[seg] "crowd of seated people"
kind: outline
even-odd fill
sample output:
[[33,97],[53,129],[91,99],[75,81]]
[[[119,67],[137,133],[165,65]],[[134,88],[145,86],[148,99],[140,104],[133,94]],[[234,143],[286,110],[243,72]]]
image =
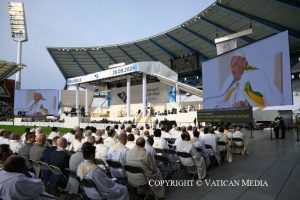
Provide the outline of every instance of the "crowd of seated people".
[[79,113],[77,112],[78,110],[74,107],[72,107],[70,111],[64,111],[64,114],[67,116],[75,117],[79,115],[78,114],[83,117],[87,117],[86,116],[85,108],[82,106],[79,111]]
[[[233,162],[233,149],[240,147],[241,154],[247,154],[247,143],[244,135],[238,126],[233,134],[227,127],[203,127],[199,126],[177,127],[175,123],[171,129],[163,124],[158,128],[151,129],[148,125],[135,128],[123,125],[106,126],[106,129],[101,130],[88,126],[84,129],[76,127],[67,133],[58,133],[57,128],[53,127],[52,131],[47,137],[41,128],[31,129],[25,128],[24,138],[5,130],[0,130],[0,198],[5,199],[10,195],[18,197],[23,195],[21,188],[31,188],[27,195],[31,195],[32,199],[42,195],[57,195],[62,191],[66,191],[70,194],[82,193],[93,199],[101,199],[101,195],[108,199],[129,199],[128,189],[134,187],[139,195],[145,195],[149,190],[156,199],[162,199],[166,196],[164,186],[149,185],[147,180],[161,180],[168,176],[162,157],[172,164],[169,165],[178,173],[178,162],[186,169],[194,167],[194,176],[199,179],[204,179],[211,168],[223,162]],[[83,186],[85,181],[92,181],[97,190]],[[129,167],[137,167],[142,174],[134,174]],[[35,167],[43,164],[51,166],[48,170]],[[117,168],[111,164],[112,162],[124,167]],[[7,177],[11,177],[7,185],[6,183]],[[13,184],[17,186],[10,190]],[[61,173],[54,173],[56,169]],[[25,182],[29,184],[24,186]]]
[[61,120],[59,117],[55,118],[53,118],[49,119],[44,117],[40,118],[36,118],[36,117],[33,118],[29,117],[25,117],[27,118],[23,118],[22,117],[21,122],[55,122],[64,123],[64,119]]
[[12,109],[11,105],[8,104],[8,103],[1,101],[0,102],[0,121],[8,121],[9,119],[13,119],[14,117],[13,109]]
[[67,116],[75,117],[79,114],[77,114],[77,109],[74,107],[72,107],[70,111],[64,111],[64,114]]
[[[163,112],[157,111],[159,112],[153,112],[152,116],[156,116],[157,115],[161,116],[173,114],[177,114],[178,113],[177,108],[173,108],[170,110],[165,109]],[[180,109],[179,112],[180,113],[186,113],[188,112],[186,108],[184,107]],[[194,111],[196,111],[196,109],[192,104],[189,108],[189,112]]]
[[115,121],[109,120],[106,118],[104,118],[100,120],[95,120],[91,121],[91,123],[95,123],[110,124],[121,124],[121,122],[119,121]]

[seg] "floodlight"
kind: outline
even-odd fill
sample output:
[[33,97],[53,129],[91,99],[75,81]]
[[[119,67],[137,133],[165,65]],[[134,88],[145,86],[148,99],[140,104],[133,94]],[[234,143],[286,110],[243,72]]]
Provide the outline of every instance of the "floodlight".
[[11,35],[14,41],[27,41],[28,39],[27,34],[25,17],[24,6],[22,2],[9,2],[9,11],[11,30]]
[[[10,19],[11,31],[11,35],[13,39],[13,40],[17,42],[17,60],[16,64],[20,66],[21,62],[22,50],[22,42],[28,41],[27,31],[26,26],[25,15],[24,4],[21,2],[14,2],[10,1],[8,4],[8,8]],[[16,74],[15,85],[15,89],[17,90],[21,89],[21,73],[19,70]]]

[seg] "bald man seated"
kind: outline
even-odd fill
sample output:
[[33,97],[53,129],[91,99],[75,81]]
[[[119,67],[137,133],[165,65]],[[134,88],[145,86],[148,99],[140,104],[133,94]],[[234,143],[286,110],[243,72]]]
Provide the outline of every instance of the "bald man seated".
[[[70,157],[65,149],[67,146],[67,140],[63,137],[61,137],[57,139],[57,149],[50,155],[49,164],[58,167],[66,176],[67,174],[64,168],[69,168],[69,161]],[[50,193],[53,194],[55,193],[55,189],[60,186],[63,188],[66,186],[67,182],[62,175],[57,175],[53,173],[52,173],[50,177],[50,183],[48,188]]]
[[[85,145],[82,149],[83,157],[84,159],[78,167],[77,172],[77,176],[79,176],[81,180],[85,178],[88,179],[92,180],[97,188],[101,192],[105,199],[114,200],[128,200],[129,198],[127,187],[123,185],[115,183],[111,178],[109,178],[101,168],[95,164],[95,161],[96,147],[91,145]],[[102,199],[99,194],[96,190],[92,188],[88,188],[84,187],[84,190],[89,199]]]
[[35,138],[35,142],[31,148],[29,154],[29,159],[33,160],[40,161],[42,160],[44,151],[45,151],[46,147],[44,146],[46,141],[46,137],[44,133],[38,133]]
[[113,145],[109,150],[108,155],[108,159],[115,160],[121,162],[123,164],[127,163],[126,162],[126,153],[128,150],[127,146],[126,148],[127,139],[127,135],[125,131],[123,129],[120,133],[119,137],[119,141],[118,143]]
[[[127,146],[126,147],[127,139],[127,135],[125,131],[126,130],[121,130],[120,134],[119,135],[119,142],[111,147],[108,152],[108,159],[118,161],[122,164],[125,164],[126,162],[126,152],[129,150]],[[111,168],[111,173],[112,177],[117,178],[123,178],[126,176],[123,172],[123,170],[115,168]]]
[[[162,176],[159,169],[158,168],[154,159],[150,154],[144,147],[145,147],[145,140],[143,137],[139,137],[136,141],[136,145],[126,153],[126,160],[127,164],[128,164],[140,167],[145,171],[145,175],[147,176],[148,180],[162,180]],[[148,184],[147,180],[145,180],[144,176],[140,174],[132,174],[128,173],[128,180],[130,184],[131,185],[135,187],[135,186],[139,186],[138,189],[138,193],[144,193],[146,189],[147,191]],[[153,185],[151,188],[155,195],[156,199],[162,199],[165,197],[165,193],[164,186],[158,186]],[[142,187],[145,186],[147,187]]]

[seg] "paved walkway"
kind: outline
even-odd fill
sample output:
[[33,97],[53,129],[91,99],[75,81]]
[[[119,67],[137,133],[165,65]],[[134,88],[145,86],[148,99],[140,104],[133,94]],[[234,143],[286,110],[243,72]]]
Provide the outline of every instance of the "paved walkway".
[[249,144],[249,150],[250,154],[246,156],[238,155],[234,155],[233,162],[229,164],[222,164],[221,167],[216,167],[208,171],[209,179],[216,180],[237,180],[241,182],[248,179],[255,180],[255,179],[266,181],[268,185],[267,187],[254,186],[250,187],[245,186],[227,187],[220,187],[206,186],[206,185],[199,187],[195,186],[191,187],[167,187],[166,190],[168,200],[186,199],[196,200],[200,199],[207,200],[224,200],[228,199],[254,200],[289,199],[293,200],[300,199],[300,142],[296,141],[296,132],[291,130],[286,133],[286,140],[270,140],[270,133],[262,131],[253,131],[254,138],[251,140],[249,131],[244,131],[247,140]]

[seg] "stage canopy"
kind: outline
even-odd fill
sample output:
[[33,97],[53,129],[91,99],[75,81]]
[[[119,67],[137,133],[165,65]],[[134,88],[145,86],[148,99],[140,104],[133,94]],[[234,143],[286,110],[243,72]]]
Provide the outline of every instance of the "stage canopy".
[[81,47],[48,47],[47,49],[56,64],[63,75],[65,79],[89,74],[105,70],[112,64],[116,63],[125,62],[126,64],[144,61],[160,61],[170,68],[170,60],[180,57],[195,54],[199,55],[200,61],[204,61],[212,58],[216,56],[216,50],[214,40],[215,38],[238,32],[249,28],[253,28],[253,34],[238,38],[238,47],[251,43],[271,35],[287,30],[289,31],[290,48],[291,58],[296,58],[297,60],[300,55],[300,2],[292,0],[249,0],[245,1],[235,0],[219,0],[189,20],[172,29],[165,32],[148,38],[126,43],[107,46]]
[[195,88],[183,83],[178,82],[178,74],[169,68],[161,62],[146,62],[140,62],[134,63],[127,65],[113,68],[98,72],[82,76],[67,79],[67,85],[73,85],[80,84],[86,87],[88,85],[93,85],[102,86],[104,91],[107,83],[113,84],[115,82],[126,81],[129,76],[135,83],[142,84],[142,75],[145,74],[149,76],[149,80],[161,81],[165,84],[173,87],[177,87],[181,90],[189,93],[194,95],[202,97],[202,90]]
[[2,81],[8,78],[14,74],[18,71],[21,70],[21,67],[15,63],[13,62],[9,62],[2,60],[0,60],[0,81]]

